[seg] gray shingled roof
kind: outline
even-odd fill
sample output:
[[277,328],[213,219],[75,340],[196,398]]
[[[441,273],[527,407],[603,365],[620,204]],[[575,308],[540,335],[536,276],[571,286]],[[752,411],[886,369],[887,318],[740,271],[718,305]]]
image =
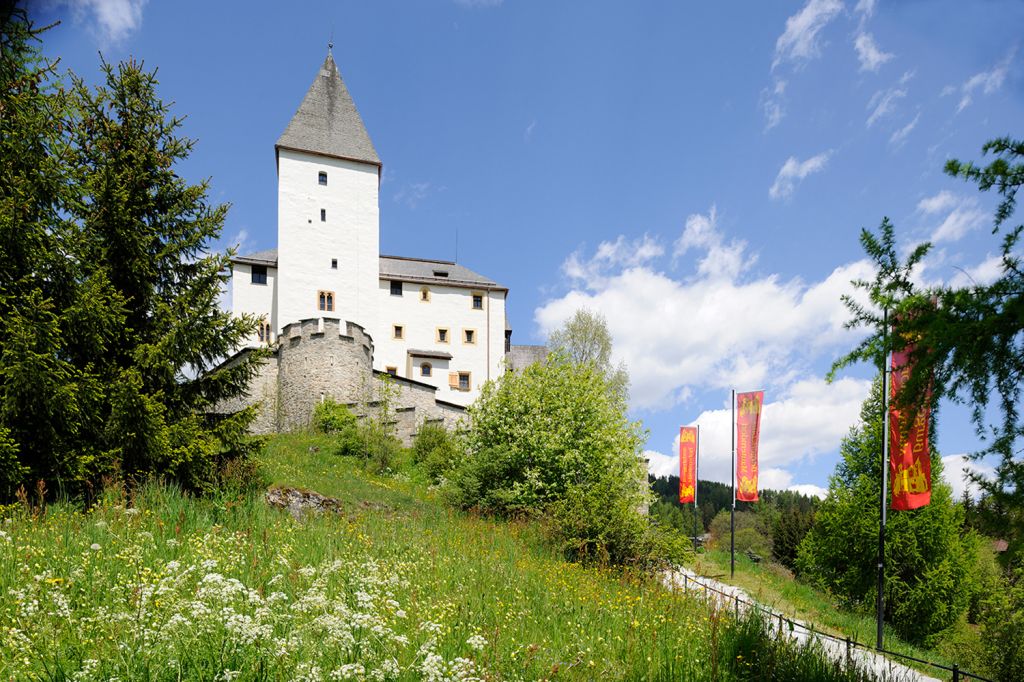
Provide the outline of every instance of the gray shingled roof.
[[[459,264],[448,261],[382,255],[379,259],[379,275],[381,279],[393,279],[407,281],[504,290],[507,288]],[[278,249],[273,248],[233,258],[232,262],[266,265],[277,268]],[[447,272],[447,276],[438,274]]]
[[276,144],[276,148],[285,148],[382,165],[360,116],[339,72],[332,55],[328,54],[300,106]]
[[446,352],[433,350],[424,350],[411,349],[406,352],[411,357],[431,358],[435,359],[450,360],[453,358],[452,354]]
[[261,265],[265,265],[273,267],[277,267],[277,249],[273,248],[232,258],[232,262]]
[[508,289],[501,285],[461,265],[448,261],[443,261],[381,255],[380,260],[380,278],[385,279],[393,279],[407,281],[441,284],[448,284],[454,286],[476,286],[489,289]]

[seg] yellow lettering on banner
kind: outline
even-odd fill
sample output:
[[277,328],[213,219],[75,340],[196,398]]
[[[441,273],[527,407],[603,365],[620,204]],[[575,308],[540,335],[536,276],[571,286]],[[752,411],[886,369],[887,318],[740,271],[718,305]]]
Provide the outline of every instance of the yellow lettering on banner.
[[687,443],[691,443],[695,442],[695,435],[694,431],[688,430],[683,430],[680,436],[680,442]]

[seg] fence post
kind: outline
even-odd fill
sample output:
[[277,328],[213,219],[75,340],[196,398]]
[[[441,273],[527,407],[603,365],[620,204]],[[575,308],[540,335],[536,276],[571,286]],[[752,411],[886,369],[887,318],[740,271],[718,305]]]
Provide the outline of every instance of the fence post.
[[959,682],[960,677],[958,665],[955,662],[953,665],[953,682]]
[[739,614],[739,596],[735,594],[735,616],[738,620]]
[[846,652],[846,658],[847,670],[849,670],[851,665],[851,641],[849,636],[846,636],[845,640]]
[[685,572],[684,575],[684,593],[686,593],[688,589],[688,576]]
[[779,638],[781,639],[783,635],[783,615],[781,612],[779,615]]

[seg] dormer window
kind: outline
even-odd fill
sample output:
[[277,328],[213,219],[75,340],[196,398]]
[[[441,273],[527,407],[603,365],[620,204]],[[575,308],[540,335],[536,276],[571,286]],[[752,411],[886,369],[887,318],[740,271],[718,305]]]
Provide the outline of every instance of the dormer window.
[[448,271],[444,270],[434,270],[433,273],[434,277],[443,278],[447,278],[449,275]]
[[323,186],[327,186],[327,173],[322,171],[318,173],[318,181],[319,185]]

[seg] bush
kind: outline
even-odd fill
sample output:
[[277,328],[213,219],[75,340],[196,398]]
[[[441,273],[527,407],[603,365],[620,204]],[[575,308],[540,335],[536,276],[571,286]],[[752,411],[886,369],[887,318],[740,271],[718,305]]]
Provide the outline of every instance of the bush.
[[466,435],[467,452],[451,472],[449,498],[454,505],[507,516],[546,514],[554,523],[554,533],[569,555],[575,558],[624,563],[646,560],[656,540],[652,525],[639,510],[649,501],[645,470],[639,455],[645,436],[639,423],[627,421],[624,397],[592,363],[571,363],[565,355],[551,354],[545,364],[535,364],[485,385],[478,400],[470,408],[471,426]]
[[430,479],[435,482],[448,477],[451,471],[458,466],[461,460],[461,449],[454,435],[448,432],[443,425],[424,422],[420,427],[413,441],[412,455],[413,463],[421,467]]
[[[736,511],[735,516],[735,551],[740,554],[750,551],[766,559],[772,556],[772,543],[769,535],[764,527],[763,519],[754,512],[748,512]],[[712,521],[710,531],[712,548],[728,550],[730,546],[730,510],[721,510]]]
[[315,430],[321,433],[332,434],[338,434],[357,427],[357,418],[345,405],[338,403],[331,397],[327,397],[316,406],[313,416],[313,425]]

